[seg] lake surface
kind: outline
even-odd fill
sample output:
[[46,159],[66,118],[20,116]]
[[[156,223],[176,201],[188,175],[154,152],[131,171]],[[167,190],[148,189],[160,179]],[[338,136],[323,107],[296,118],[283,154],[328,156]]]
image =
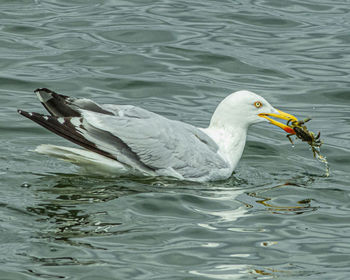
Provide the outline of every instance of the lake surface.
[[[349,279],[350,271],[350,108],[350,1],[332,0],[181,1],[153,0],[128,1],[46,0],[30,1],[2,0],[0,4],[0,175],[0,279],[326,279]],[[331,174],[326,178],[324,165],[315,160],[307,144],[296,140],[294,148],[281,130],[266,123],[251,127],[244,154],[234,175],[226,181],[198,184],[187,182],[131,178],[111,179],[80,176],[72,165],[31,152],[40,143],[72,145],[17,114],[16,109],[45,112],[32,91],[39,87],[46,87],[66,95],[89,98],[101,103],[134,104],[174,119],[205,127],[216,105],[228,94],[239,89],[247,89],[262,95],[276,107],[302,118],[313,117],[307,126],[314,131],[320,131],[323,140],[322,153],[329,161]]]

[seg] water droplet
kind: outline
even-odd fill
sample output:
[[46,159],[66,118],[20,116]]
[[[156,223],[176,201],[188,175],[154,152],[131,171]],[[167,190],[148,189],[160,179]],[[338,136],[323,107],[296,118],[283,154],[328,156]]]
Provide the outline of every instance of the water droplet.
[[31,187],[31,184],[24,182],[26,183],[24,183],[20,186],[23,188],[27,188]]
[[316,159],[320,162],[325,164],[325,177],[329,177],[330,175],[330,170],[328,162],[326,157],[321,155],[320,153],[320,149],[318,149],[318,152],[316,154]]

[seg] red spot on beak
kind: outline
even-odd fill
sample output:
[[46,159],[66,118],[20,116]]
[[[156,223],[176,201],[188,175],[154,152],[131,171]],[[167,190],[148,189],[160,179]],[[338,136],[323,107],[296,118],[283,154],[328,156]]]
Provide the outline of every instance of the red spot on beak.
[[290,134],[295,134],[296,133],[293,128],[287,126],[283,128],[284,130],[285,131]]

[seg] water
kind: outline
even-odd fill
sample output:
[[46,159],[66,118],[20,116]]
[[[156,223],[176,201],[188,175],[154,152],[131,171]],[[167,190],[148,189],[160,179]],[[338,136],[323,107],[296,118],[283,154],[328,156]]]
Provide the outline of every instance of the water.
[[[350,258],[349,146],[350,132],[349,96],[350,42],[350,2],[345,0],[291,1],[264,0],[248,1],[165,1],[88,1],[2,0],[0,6],[0,141],[0,207],[0,279],[348,279]],[[40,143],[67,144],[64,139],[60,139],[16,113],[16,108],[44,112],[32,92],[39,87],[47,87],[63,94],[91,98],[102,103],[136,104],[171,118],[205,127],[218,101],[234,90],[249,89],[262,95],[278,108],[303,118],[313,117],[307,128],[313,131],[321,131],[324,142],[321,152],[328,160],[331,171],[329,178],[325,176],[323,164],[315,160],[307,145],[298,141],[293,148],[283,132],[267,124],[251,127],[245,151],[235,175],[227,181],[202,184],[159,180],[124,178],[117,180],[79,176],[71,165],[30,152]]]

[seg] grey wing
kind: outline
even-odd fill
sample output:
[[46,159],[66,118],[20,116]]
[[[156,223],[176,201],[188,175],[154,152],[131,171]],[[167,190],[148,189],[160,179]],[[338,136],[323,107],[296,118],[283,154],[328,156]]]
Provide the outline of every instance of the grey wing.
[[36,92],[40,100],[52,116],[47,116],[36,113],[30,113],[19,110],[22,115],[36,122],[51,131],[85,148],[121,162],[126,165],[146,171],[155,171],[171,169],[186,178],[196,178],[204,176],[212,170],[228,168],[226,162],[217,154],[218,148],[215,142],[199,129],[184,123],[167,119],[159,115],[135,106],[125,105],[99,105],[88,99],[77,99],[55,93],[47,89],[38,89]]
[[[131,111],[125,110],[123,117],[115,117],[84,111],[82,115],[88,124],[96,129],[106,132],[120,140],[123,143],[131,150],[142,164],[155,171],[167,169],[171,169],[186,178],[194,178],[204,176],[212,170],[226,168],[228,164],[217,154],[218,148],[215,142],[208,136],[199,129],[184,123],[170,120],[158,115],[136,107],[133,107]],[[128,115],[130,112],[137,113],[137,117]]]

